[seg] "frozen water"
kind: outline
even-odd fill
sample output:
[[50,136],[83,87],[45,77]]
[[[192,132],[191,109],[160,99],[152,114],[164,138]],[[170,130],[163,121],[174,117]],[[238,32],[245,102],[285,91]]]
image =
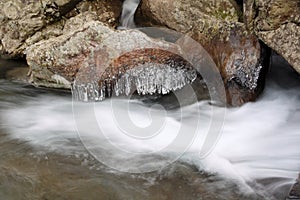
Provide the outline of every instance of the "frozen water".
[[75,81],[72,87],[72,91],[73,97],[74,99],[86,102],[89,101],[100,101],[105,99],[105,94],[103,90],[99,90],[99,88],[98,83],[94,82],[89,83],[85,84],[82,83],[80,84]]
[[116,84],[115,91],[116,95],[124,94],[128,95],[136,90],[138,94],[143,95],[149,94],[152,95],[156,93],[161,94],[166,94],[172,91],[182,88],[183,86],[192,82],[196,79],[197,75],[195,70],[179,69],[168,66],[169,65],[148,63],[146,64],[140,65],[132,69],[127,71]]
[[95,81],[91,83],[79,83],[75,81],[72,87],[73,96],[75,100],[84,101],[101,101],[105,99],[105,97],[111,97],[113,93],[117,96],[122,95],[128,96],[136,91],[140,95],[167,94],[173,91],[180,89],[186,85],[193,82],[197,77],[196,70],[192,69],[187,69],[183,67],[175,67],[164,64],[150,63],[146,63],[144,64],[140,64],[135,67],[131,69],[126,71],[118,80],[114,77],[106,80],[100,83]]

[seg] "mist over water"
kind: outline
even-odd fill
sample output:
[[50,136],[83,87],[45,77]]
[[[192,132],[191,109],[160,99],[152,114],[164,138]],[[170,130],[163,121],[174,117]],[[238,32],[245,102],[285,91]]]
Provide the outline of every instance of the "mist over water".
[[[282,67],[281,60],[274,60],[278,63],[273,68],[267,82],[266,89],[257,102],[249,103],[239,108],[227,108],[221,136],[208,156],[200,158],[199,154],[209,126],[212,110],[218,111],[219,107],[215,107],[204,101],[175,110],[166,111],[160,106],[152,108],[138,100],[130,100],[128,104],[126,99],[118,98],[94,104],[95,113],[98,123],[105,135],[116,148],[111,149],[103,142],[96,140],[98,136],[90,132],[80,132],[81,136],[89,138],[94,141],[105,150],[111,150],[111,154],[118,153],[120,149],[129,152],[140,152],[135,156],[128,158],[128,162],[118,163],[119,168],[126,170],[136,167],[135,163],[139,163],[138,167],[151,163],[159,168],[162,160],[169,156],[173,157],[180,156],[182,152],[162,152],[155,154],[158,149],[162,149],[174,139],[183,121],[187,121],[199,118],[201,127],[197,129],[196,137],[190,147],[178,160],[194,166],[200,171],[204,171],[208,174],[212,173],[233,181],[240,186],[241,191],[245,193],[262,193],[271,198],[281,198],[287,194],[288,190],[300,171],[300,151],[299,147],[300,141],[299,123],[300,115],[300,80],[298,75],[287,68]],[[62,155],[78,155],[85,154],[86,150],[80,141],[76,129],[76,125],[73,114],[71,96],[67,95],[41,93],[22,85],[1,80],[0,89],[0,115],[1,121],[0,126],[7,134],[8,138],[26,142],[39,151],[56,152]],[[127,136],[114,120],[117,111],[118,118],[127,117],[128,105],[132,122],[142,129],[152,124],[155,117],[163,120],[163,126],[159,133],[146,141]],[[83,103],[79,108],[84,116],[86,103]],[[139,153],[147,153],[146,157]],[[113,102],[114,110],[110,109]],[[87,119],[86,127],[90,126]],[[124,154],[118,154],[121,158]]]

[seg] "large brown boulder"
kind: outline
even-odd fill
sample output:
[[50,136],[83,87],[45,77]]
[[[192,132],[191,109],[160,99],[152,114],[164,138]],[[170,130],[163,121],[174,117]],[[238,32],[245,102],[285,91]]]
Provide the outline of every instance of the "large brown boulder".
[[210,54],[217,65],[223,78],[224,84],[227,90],[229,104],[235,106],[240,105],[246,102],[255,100],[262,89],[264,85],[263,77],[267,69],[263,64],[263,50],[256,36],[247,31],[246,27],[238,21],[241,20],[241,11],[235,1],[225,0],[220,1],[210,0],[188,1],[176,0],[172,1],[160,0],[143,0],[138,13],[141,18],[140,25],[154,24],[159,25],[163,25],[180,32],[188,34],[197,41],[201,43]]
[[80,25],[88,16],[83,15],[78,15],[70,20],[69,29],[61,36],[36,43],[27,49],[26,54],[26,58],[31,70],[30,74],[32,83],[39,86],[62,88],[71,88],[71,83],[73,83],[73,90],[76,98],[84,101],[91,100],[99,100],[103,99],[107,96],[111,96],[114,90],[116,95],[123,94],[128,95],[136,90],[139,94],[166,94],[170,92],[181,88],[185,85],[194,81],[197,77],[196,70],[181,55],[181,50],[178,44],[151,38],[141,31],[135,30],[126,30],[120,31],[113,29],[98,21],[92,20]]
[[300,28],[300,0],[271,0],[267,1],[263,0],[245,0],[244,3],[244,20],[246,25],[248,29],[252,31],[266,44],[287,60],[294,68],[300,74]]

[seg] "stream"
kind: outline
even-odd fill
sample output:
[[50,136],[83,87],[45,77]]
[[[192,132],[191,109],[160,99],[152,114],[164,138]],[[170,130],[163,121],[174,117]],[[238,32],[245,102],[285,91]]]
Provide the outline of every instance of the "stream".
[[[9,80],[3,75],[8,63],[0,61],[1,76],[0,85],[0,199],[10,200],[41,199],[45,200],[60,199],[112,199],[177,200],[224,199],[228,200],[249,199],[285,199],[300,170],[300,133],[299,129],[300,109],[300,77],[278,58],[273,58],[274,65],[269,73],[265,91],[256,102],[246,104],[238,108],[227,108],[218,139],[207,155],[199,157],[202,136],[194,139],[184,151],[177,152],[176,148],[166,151],[154,151],[163,148],[171,141],[179,127],[184,124],[199,118],[202,129],[195,136],[201,135],[201,131],[209,128],[211,110],[219,111],[223,109],[203,101],[175,109],[164,109],[166,105],[155,106],[151,102],[140,99],[113,98],[93,104],[96,119],[103,128],[105,135],[116,149],[108,145],[106,141],[98,141],[97,136],[87,131],[79,131],[78,123],[74,117],[74,106],[70,92],[36,88],[24,83]],[[127,106],[130,106],[130,120],[141,128],[146,127],[152,122],[151,113],[164,120],[165,124],[162,130],[155,140],[146,141],[138,138],[129,139],[110,117],[116,115],[120,119],[128,120]],[[106,155],[99,153],[100,158],[91,153],[90,149],[80,138],[88,138],[102,148]],[[78,113],[84,115],[86,102],[76,107]],[[119,149],[129,152],[143,152],[124,158],[127,154],[119,153]],[[151,170],[142,170],[141,166],[151,167]],[[164,161],[168,161],[169,165],[160,165]],[[86,130],[90,130],[89,124],[85,124]],[[137,168],[142,171],[137,174]],[[156,105],[161,101],[155,101]]]

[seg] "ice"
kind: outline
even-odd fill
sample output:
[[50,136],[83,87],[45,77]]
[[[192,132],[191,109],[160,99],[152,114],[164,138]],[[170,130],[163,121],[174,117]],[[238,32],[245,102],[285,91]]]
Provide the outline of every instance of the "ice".
[[[197,75],[195,70],[187,69],[180,69],[169,66],[164,64],[159,64],[147,63],[138,66],[134,68],[127,71],[124,76],[122,76],[120,80],[117,81],[115,89],[115,93],[117,96],[123,94],[127,95],[127,96],[135,91],[140,95],[166,94],[172,91],[182,88],[183,86],[192,82],[196,79]],[[126,83],[124,86],[124,82]]]
[[75,81],[72,86],[72,91],[73,97],[74,99],[86,102],[91,101],[100,101],[105,99],[105,92],[101,89],[99,87],[98,83],[94,82],[85,84],[81,83],[78,83]]
[[197,78],[197,74],[195,69],[189,68],[185,68],[182,66],[154,63],[143,63],[145,64],[140,64],[122,74],[122,76],[119,72],[119,80],[114,76],[103,81],[94,81],[91,83],[81,83],[75,80],[72,87],[73,96],[75,100],[84,101],[102,101],[107,97],[111,97],[113,94],[117,96],[124,95],[128,96],[136,91],[140,95],[167,94],[173,91],[180,89],[186,85],[191,83]]

